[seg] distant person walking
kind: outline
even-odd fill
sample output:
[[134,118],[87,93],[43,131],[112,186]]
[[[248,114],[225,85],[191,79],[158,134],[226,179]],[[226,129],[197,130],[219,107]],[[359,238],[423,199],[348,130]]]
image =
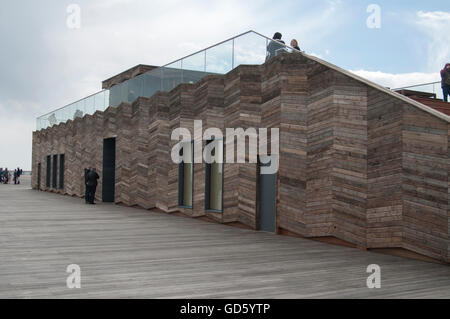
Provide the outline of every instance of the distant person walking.
[[87,184],[88,180],[88,175],[91,169],[90,167],[86,168],[84,170],[85,190],[85,203],[88,204],[90,200],[89,199],[89,188]]
[[20,178],[23,173],[22,168],[21,170],[18,166],[17,171],[17,184],[20,184]]
[[4,168],[0,167],[0,183],[4,182],[3,181],[3,169]]
[[441,75],[441,84],[443,92],[443,97],[445,102],[448,102],[448,97],[450,94],[450,63],[447,63],[444,68],[440,73]]
[[298,46],[298,41],[296,39],[292,39],[290,45],[293,48],[299,51],[301,51],[299,45]]
[[281,50],[285,48],[284,44],[286,43],[282,40],[282,34],[278,32],[276,32],[273,37],[273,38],[272,42],[271,40],[267,47],[267,52],[266,61],[267,61],[273,57],[275,57],[280,51]]
[[18,172],[17,169],[15,169],[13,175],[13,179],[15,186],[17,183]]
[[5,168],[5,170],[3,172],[3,180],[4,184],[8,184],[9,182],[10,175],[8,169],[9,168]]
[[89,204],[94,204],[95,198],[96,187],[97,187],[99,176],[96,171],[96,168],[92,168],[87,175],[87,182],[86,184],[89,191],[89,195],[88,196],[89,200]]

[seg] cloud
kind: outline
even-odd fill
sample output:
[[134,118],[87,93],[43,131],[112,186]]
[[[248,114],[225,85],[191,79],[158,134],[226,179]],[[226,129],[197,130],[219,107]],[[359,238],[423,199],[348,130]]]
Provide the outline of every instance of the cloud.
[[[68,6],[73,0],[47,0],[45,6],[35,0],[5,1],[0,12],[0,37],[3,49],[0,61],[0,111],[8,116],[7,125],[0,126],[0,136],[8,138],[8,155],[17,153],[17,161],[31,162],[31,132],[35,127],[35,118],[100,90],[101,81],[140,63],[145,64],[162,65],[223,40],[251,29],[270,36],[276,31],[281,31],[287,44],[293,37],[299,40],[301,49],[316,52],[319,58],[328,58],[337,54],[340,48],[329,47],[328,41],[338,34],[344,34],[349,31],[347,27],[354,17],[350,5],[340,0],[309,1],[303,0],[212,1],[204,0],[193,1],[171,0],[159,1],[137,0],[75,0],[81,9],[81,29],[68,29],[66,23]],[[433,71],[448,57],[448,12],[418,12],[413,23],[432,40],[428,49]],[[355,72],[385,86],[395,87],[437,79],[429,74],[390,74],[364,71],[369,66],[362,66],[361,70]],[[241,48],[253,45],[246,38]],[[22,155],[24,145],[28,147],[28,156]],[[0,166],[2,165],[6,155],[2,153],[0,157]]]
[[436,89],[440,90],[440,77],[439,73],[418,73],[420,72],[409,73],[395,74],[378,71],[354,70],[352,73],[376,83],[385,87],[392,88],[392,89],[421,84],[435,82],[439,81],[439,84],[435,85]]
[[441,69],[445,63],[450,62],[450,32],[447,31],[450,30],[450,12],[434,11],[427,12],[423,11],[418,11],[414,20],[414,23],[419,30],[427,35],[429,40],[427,45],[428,59],[427,63],[429,68],[435,70]]

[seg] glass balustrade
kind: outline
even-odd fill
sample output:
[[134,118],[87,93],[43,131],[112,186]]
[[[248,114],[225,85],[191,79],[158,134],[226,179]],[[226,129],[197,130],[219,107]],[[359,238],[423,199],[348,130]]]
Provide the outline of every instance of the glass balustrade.
[[421,84],[410,86],[394,89],[392,91],[408,90],[422,92],[431,93],[436,94],[436,98],[439,99],[443,99],[443,94],[441,86],[441,82],[433,82],[431,83]]
[[[35,127],[39,130],[87,115],[91,115],[98,111],[103,111],[110,106],[116,107],[123,103],[132,103],[139,97],[151,97],[158,91],[169,91],[182,83],[195,83],[205,76],[212,74],[225,74],[242,64],[249,64],[258,65],[264,63],[267,55],[267,45],[272,40],[253,31],[249,31],[240,35],[158,68],[157,68],[87,97],[83,99],[51,112],[37,118]],[[283,51],[290,51],[289,47],[283,45]]]

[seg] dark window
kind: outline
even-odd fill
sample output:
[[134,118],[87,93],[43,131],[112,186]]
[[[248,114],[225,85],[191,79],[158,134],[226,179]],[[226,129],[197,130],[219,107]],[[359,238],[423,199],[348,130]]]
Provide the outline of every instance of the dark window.
[[51,172],[51,156],[49,155],[46,160],[46,188],[50,188],[50,182],[51,176],[50,178]]
[[57,155],[53,155],[53,159],[52,176],[52,188],[56,189],[57,187]]
[[65,160],[65,156],[64,154],[60,154],[59,157],[59,189],[64,189],[64,170]]
[[223,198],[223,140],[217,140],[211,140],[207,141],[207,154],[209,154],[208,147],[212,147],[210,156],[214,158],[214,162],[210,159],[206,164],[205,181],[205,210],[216,212],[222,212],[223,206],[222,202]]
[[194,157],[193,150],[194,146],[193,142],[184,142],[180,151],[180,155],[184,158],[190,160],[183,160],[179,165],[179,206],[189,208],[193,208],[193,165]]

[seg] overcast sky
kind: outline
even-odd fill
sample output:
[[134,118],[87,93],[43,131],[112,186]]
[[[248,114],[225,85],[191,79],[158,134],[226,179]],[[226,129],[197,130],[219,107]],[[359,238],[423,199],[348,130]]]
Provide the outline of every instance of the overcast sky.
[[[100,90],[102,80],[138,64],[162,65],[233,36],[252,29],[270,37],[279,30],[287,42],[292,38],[298,39],[303,50],[386,86],[395,87],[440,80],[439,71],[446,62],[450,62],[450,10],[447,0],[381,0],[377,1],[349,0],[280,0],[272,1],[258,0],[188,1],[166,0],[162,1],[144,0],[40,0],[2,0],[0,8],[0,137],[0,167],[13,168],[19,166],[27,170],[31,168],[31,139],[36,117]],[[80,29],[67,28],[68,6],[75,3],[82,9]],[[366,8],[373,3],[379,5],[381,12],[380,28],[368,28],[366,22],[369,15]]]

